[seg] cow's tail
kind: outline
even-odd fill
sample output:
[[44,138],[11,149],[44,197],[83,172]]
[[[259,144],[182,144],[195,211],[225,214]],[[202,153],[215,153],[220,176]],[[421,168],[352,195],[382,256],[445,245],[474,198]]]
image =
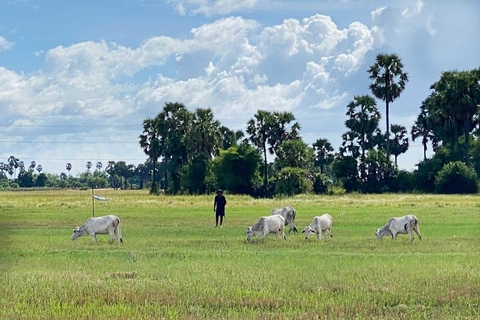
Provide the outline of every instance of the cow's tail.
[[115,226],[114,232],[117,236],[118,241],[122,243],[123,243],[123,239],[121,235],[120,226],[120,219],[117,217],[114,222]]

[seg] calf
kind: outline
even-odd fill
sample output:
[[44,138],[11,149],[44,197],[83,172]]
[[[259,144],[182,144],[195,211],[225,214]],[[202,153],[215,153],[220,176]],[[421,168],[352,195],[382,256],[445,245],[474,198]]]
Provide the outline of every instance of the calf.
[[71,240],[75,240],[77,238],[81,236],[92,236],[93,241],[96,242],[96,234],[109,234],[111,243],[115,241],[115,235],[119,242],[123,242],[120,231],[120,220],[117,216],[113,215],[109,215],[107,216],[98,217],[92,218],[88,218],[85,224],[80,227],[75,228],[72,235]]
[[380,240],[383,236],[390,235],[392,236],[392,239],[396,239],[398,234],[409,234],[411,240],[413,241],[414,239],[412,232],[412,229],[417,234],[420,240],[422,240],[418,227],[418,219],[413,215],[408,215],[398,218],[391,218],[386,225],[376,230],[375,234],[377,240]]

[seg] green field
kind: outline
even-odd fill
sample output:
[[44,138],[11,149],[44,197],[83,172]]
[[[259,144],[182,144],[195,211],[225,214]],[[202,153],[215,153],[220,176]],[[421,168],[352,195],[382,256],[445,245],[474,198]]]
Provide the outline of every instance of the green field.
[[[110,244],[107,236],[100,235],[95,245],[89,236],[70,241],[73,228],[82,224],[92,213],[91,191],[0,192],[0,319],[330,319],[480,319],[480,196],[402,195],[301,196],[282,199],[254,199],[249,197],[227,195],[227,219],[223,228],[214,228],[213,196],[151,196],[145,191],[96,190],[96,194],[111,198],[110,202],[95,202],[95,215],[117,214],[121,219],[124,244]],[[286,242],[271,235],[264,243],[258,239],[246,244],[245,228],[256,222],[260,216],[269,214],[272,208],[292,204],[297,210],[296,224],[300,230],[310,223],[313,216],[328,213],[334,218],[333,238],[319,241],[313,235],[308,241],[300,234],[287,234]],[[415,213],[424,240],[411,242],[407,235],[400,235],[396,241],[386,238],[376,242],[374,232],[392,217]]]

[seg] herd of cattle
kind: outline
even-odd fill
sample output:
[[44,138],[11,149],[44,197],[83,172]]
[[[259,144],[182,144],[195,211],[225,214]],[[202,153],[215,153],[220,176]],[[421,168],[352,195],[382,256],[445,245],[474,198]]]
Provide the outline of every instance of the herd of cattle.
[[[292,207],[288,206],[280,209],[273,209],[270,216],[262,216],[257,223],[246,229],[247,239],[249,241],[255,236],[259,236],[265,239],[269,234],[273,233],[277,238],[279,234],[286,240],[284,229],[285,226],[289,225],[289,234],[291,231],[298,232],[294,223],[296,215],[296,210]],[[114,215],[102,216],[104,217],[89,218],[84,225],[75,228],[71,237],[72,241],[81,236],[92,236],[93,241],[96,242],[96,234],[109,234],[111,242],[114,242],[116,237],[119,242],[123,242],[120,230],[120,219]],[[411,240],[414,240],[412,230],[416,233],[421,241],[422,238],[418,228],[418,219],[413,215],[408,215],[398,218],[392,218],[382,227],[376,230],[375,234],[377,241],[386,236],[391,236],[393,240],[400,234],[408,234]],[[323,215],[314,217],[312,223],[303,230],[306,239],[312,234],[316,234],[319,240],[323,234],[328,234],[332,238],[332,218],[328,213]]]

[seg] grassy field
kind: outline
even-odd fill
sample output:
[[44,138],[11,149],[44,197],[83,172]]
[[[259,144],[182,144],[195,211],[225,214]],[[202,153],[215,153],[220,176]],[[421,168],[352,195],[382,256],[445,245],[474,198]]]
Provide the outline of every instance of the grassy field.
[[[0,192],[0,319],[349,319],[480,319],[480,196],[400,195],[301,196],[283,199],[253,199],[249,197],[227,195],[227,216],[224,228],[214,228],[213,196],[151,196],[145,191],[96,190],[96,194],[111,198],[110,202],[95,202],[95,215],[117,214],[121,219],[124,244],[110,244],[107,236],[99,236],[96,245],[89,236],[70,241],[73,228],[82,224],[92,213],[91,191]],[[319,241],[314,236],[307,240],[300,234],[287,234],[287,241],[270,237],[265,241],[246,242],[245,228],[256,222],[260,216],[269,214],[272,208],[292,204],[297,210],[296,224],[300,230],[310,223],[313,216],[328,213],[334,218],[333,238]],[[386,238],[376,242],[374,232],[392,217],[415,213],[424,240],[411,242],[407,235],[400,235],[396,241]]]

